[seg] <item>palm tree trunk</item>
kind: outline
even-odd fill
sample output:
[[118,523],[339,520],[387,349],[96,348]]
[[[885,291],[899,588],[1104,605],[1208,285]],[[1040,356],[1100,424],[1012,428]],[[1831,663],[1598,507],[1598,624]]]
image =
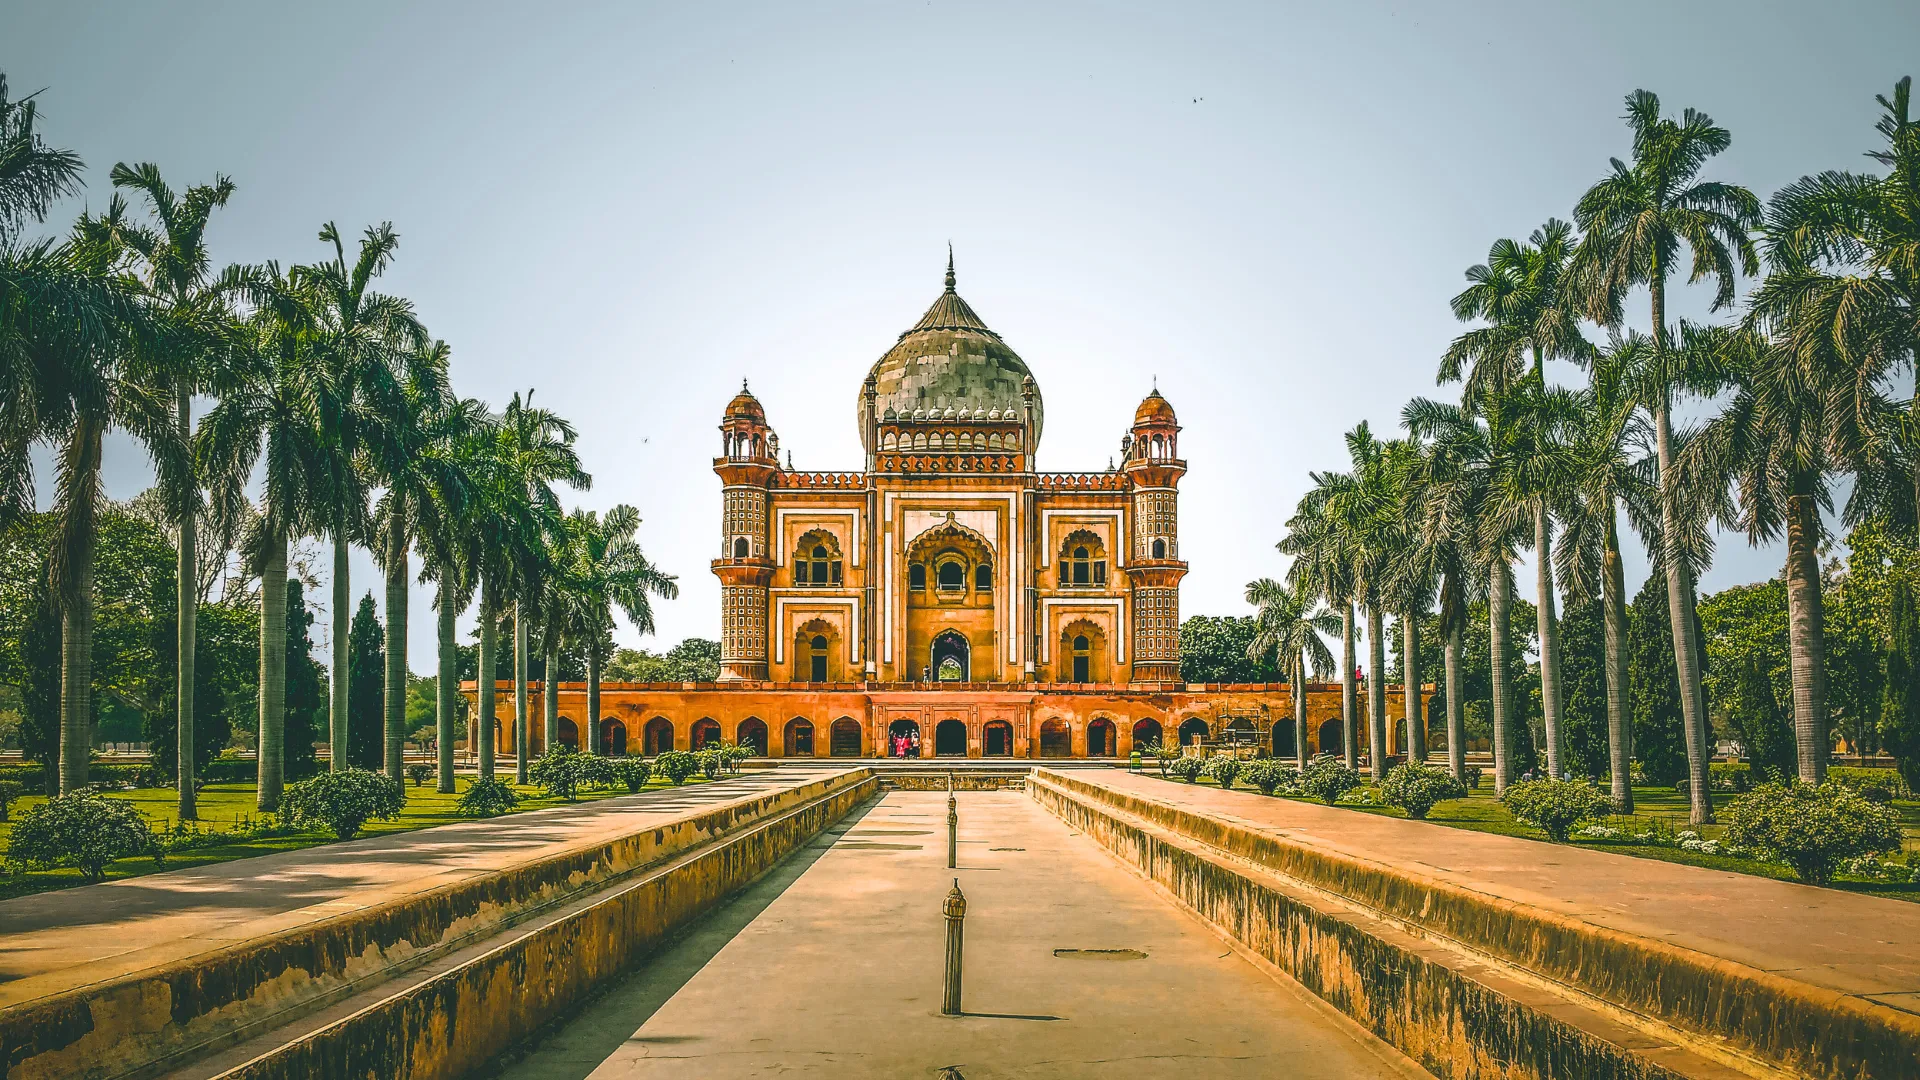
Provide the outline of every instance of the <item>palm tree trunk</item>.
[[[195,760],[194,705],[197,615],[196,514],[190,505],[179,521],[177,572],[177,723],[177,817],[181,820],[197,820],[197,796],[195,780]],[[178,417],[181,439],[190,441],[192,433],[190,393],[184,388],[178,392]]]
[[1407,735],[1408,762],[1424,764],[1428,758],[1427,736],[1422,697],[1418,655],[1419,629],[1417,614],[1402,615],[1403,643],[1403,701]]
[[[1671,406],[1666,386],[1661,385],[1652,410],[1655,424],[1656,452],[1659,467],[1660,501],[1671,629],[1681,700],[1689,770],[1690,824],[1713,823],[1709,784],[1710,748],[1708,742],[1707,714],[1701,670],[1693,581],[1678,552],[1678,509],[1671,485],[1673,464]],[[1651,274],[1650,294],[1656,358],[1663,380],[1667,378],[1664,281],[1665,269],[1656,263]]]
[[1357,712],[1355,621],[1355,612],[1351,602],[1344,602],[1342,608],[1342,654],[1343,658],[1342,689],[1343,752],[1346,768],[1357,771],[1358,757],[1356,720]]
[[436,723],[436,745],[438,757],[437,791],[449,794],[455,792],[454,755],[454,726],[458,707],[457,690],[456,600],[451,571],[443,571],[439,587],[437,618]]
[[1562,693],[1554,575],[1552,564],[1551,522],[1545,503],[1541,502],[1535,506],[1535,550],[1537,558],[1537,624],[1539,637],[1543,719],[1546,735],[1547,770],[1551,778],[1560,779],[1563,774],[1561,745]]
[[598,647],[589,647],[587,655],[587,731],[581,734],[581,740],[588,753],[598,753],[601,709],[600,685],[602,665]]
[[63,465],[67,482],[61,498],[66,517],[60,527],[59,551],[65,563],[60,567],[58,600],[62,630],[62,658],[58,793],[67,795],[87,787],[92,733],[91,683],[94,612],[94,562],[97,543],[98,486],[105,425],[92,414],[83,412],[76,420]]
[[1294,666],[1293,698],[1295,727],[1296,755],[1299,768],[1304,771],[1307,765],[1307,668],[1304,650],[1296,655]]
[[330,771],[339,772],[348,768],[348,696],[350,673],[350,574],[349,563],[350,545],[347,539],[343,511],[336,516],[333,535],[332,610],[332,664],[330,694]]
[[1384,619],[1376,601],[1366,606],[1369,664],[1367,673],[1370,750],[1369,768],[1372,778],[1377,781],[1383,779],[1386,771],[1387,747],[1386,693],[1384,680],[1385,658],[1385,644],[1382,626]]
[[1490,568],[1489,583],[1489,610],[1491,714],[1495,794],[1504,793],[1512,778],[1509,707],[1510,691],[1510,581],[1505,560],[1496,560]]
[[1603,563],[1603,615],[1605,626],[1605,654],[1611,787],[1611,794],[1619,813],[1633,813],[1633,794],[1631,784],[1632,738],[1629,704],[1630,689],[1627,644],[1627,607],[1623,569],[1616,525],[1610,515],[1607,525]]
[[399,491],[392,492],[387,543],[384,712],[384,764],[386,776],[398,782],[404,778],[404,748],[406,736],[408,587],[409,567],[405,521],[405,495]]
[[1786,578],[1789,608],[1790,653],[1794,706],[1794,718],[1799,780],[1813,785],[1825,781],[1831,743],[1828,731],[1829,720],[1824,665],[1825,652],[1823,602],[1817,557],[1818,529],[1817,508],[1808,483],[1796,482],[1797,492],[1789,499],[1788,513]]
[[516,782],[523,785],[528,783],[529,755],[529,688],[528,684],[529,640],[524,610],[520,602],[516,601],[514,615],[514,657]]
[[1464,710],[1460,697],[1461,693],[1459,663],[1462,646],[1462,630],[1457,622],[1448,631],[1444,646],[1444,674],[1447,717],[1448,759],[1450,772],[1457,781],[1464,781],[1466,735],[1464,725]]
[[553,634],[549,633],[545,651],[542,686],[543,690],[543,749],[550,752],[559,742],[558,714],[558,699],[559,687],[557,677],[559,658],[558,646]]
[[267,537],[261,579],[261,608],[257,738],[257,808],[264,813],[278,810],[283,791],[285,756],[285,701],[287,668],[286,619],[288,597],[287,574],[287,543],[283,535]]
[[497,617],[486,598],[487,583],[483,580],[481,586],[480,622],[477,661],[476,709],[470,725],[469,744],[477,749],[479,776],[490,781],[495,778],[495,756],[494,739],[497,722]]

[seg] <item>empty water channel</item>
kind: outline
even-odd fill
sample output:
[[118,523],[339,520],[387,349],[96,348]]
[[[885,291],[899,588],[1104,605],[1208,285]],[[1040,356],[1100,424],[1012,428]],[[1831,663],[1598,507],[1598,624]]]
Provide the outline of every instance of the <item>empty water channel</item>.
[[[1402,1057],[1291,985],[1258,968],[1100,849],[1017,792],[961,792],[958,869],[946,869],[945,793],[896,791],[868,801],[694,927],[607,993],[502,1062],[494,1075],[521,1080],[788,1075],[981,1078],[1014,1076],[1347,1077],[1425,1076]],[[964,1016],[942,1017],[943,900],[957,879],[967,898]]]

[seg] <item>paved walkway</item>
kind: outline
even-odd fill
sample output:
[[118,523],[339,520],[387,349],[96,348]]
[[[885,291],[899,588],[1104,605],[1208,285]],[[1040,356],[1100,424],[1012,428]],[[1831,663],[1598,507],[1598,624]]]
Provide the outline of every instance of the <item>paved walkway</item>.
[[1569,846],[1453,828],[1238,791],[1229,792],[1115,770],[1095,775],[1079,773],[1074,778],[1229,818],[1314,846],[1425,874],[1485,894],[1540,907],[1637,936],[1651,938],[1914,1013],[1920,1013],[1920,904]]
[[[830,831],[504,1071],[507,1080],[614,1080],[628,1076],[718,1078],[770,1075],[988,1080],[1003,1077],[1233,1077],[1348,1078],[1426,1076],[1348,1021],[1257,969],[1090,842],[1016,792],[961,793],[960,870],[945,868],[945,794],[895,791]],[[957,876],[967,897],[964,1017],[941,1017],[944,896]]]
[[423,889],[549,854],[587,841],[632,833],[704,808],[833,774],[836,768],[784,767],[682,788],[667,788],[589,803],[451,824],[0,901],[0,1008],[340,913],[402,891]]

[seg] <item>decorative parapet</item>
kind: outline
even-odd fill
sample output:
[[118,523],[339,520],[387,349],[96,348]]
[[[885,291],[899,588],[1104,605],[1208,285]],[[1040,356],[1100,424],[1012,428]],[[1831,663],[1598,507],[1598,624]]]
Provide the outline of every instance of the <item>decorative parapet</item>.
[[937,454],[917,452],[911,455],[884,453],[877,458],[877,471],[892,473],[984,473],[1018,474],[1024,471],[1020,455],[971,454],[943,452]]
[[775,487],[780,490],[807,489],[860,490],[865,488],[868,476],[863,472],[849,472],[783,472],[776,478]]
[[1062,472],[1036,474],[1035,485],[1043,491],[1125,491],[1128,485],[1125,475],[1118,472]]

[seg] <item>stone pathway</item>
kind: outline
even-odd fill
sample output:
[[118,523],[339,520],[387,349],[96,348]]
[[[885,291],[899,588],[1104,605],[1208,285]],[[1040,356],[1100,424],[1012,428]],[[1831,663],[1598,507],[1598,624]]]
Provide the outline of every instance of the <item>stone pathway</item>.
[[834,774],[839,768],[798,766],[749,772],[715,783],[663,789],[589,803],[445,825],[0,901],[0,1008],[352,909],[397,891],[424,889],[602,837],[625,835],[711,806]]
[[[1353,1078],[1427,1075],[1298,989],[1264,974],[1106,854],[1017,792],[961,793],[960,869],[945,869],[945,794],[895,791],[845,820],[505,1070],[508,1080],[613,1080],[630,1076],[719,1078],[769,1075],[984,1080],[1003,1077],[1230,1077]],[[956,876],[967,896],[964,1017],[942,1017],[943,899]]]
[[1754,876],[1363,813],[1294,800],[1268,798],[1249,791],[1228,791],[1113,770],[1101,774],[1075,773],[1075,779],[1225,817],[1314,846],[1420,873],[1478,892],[1554,911],[1600,926],[1678,946],[1920,1015],[1920,904],[1803,885]]

